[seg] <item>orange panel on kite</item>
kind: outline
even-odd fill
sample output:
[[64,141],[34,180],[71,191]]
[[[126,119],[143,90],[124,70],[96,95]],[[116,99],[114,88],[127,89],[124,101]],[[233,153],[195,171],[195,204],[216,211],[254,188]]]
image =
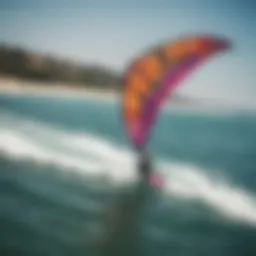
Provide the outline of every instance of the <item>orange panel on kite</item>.
[[133,72],[127,78],[128,90],[132,91],[132,90],[136,91],[140,94],[142,95],[146,94],[149,88],[149,84],[143,75],[139,73],[138,75],[137,73]]
[[162,63],[160,61],[157,57],[158,56],[151,54],[153,55],[147,56],[139,60],[136,65],[137,70],[138,70],[144,74],[149,80],[153,82],[157,80],[161,77],[163,69],[162,67]]

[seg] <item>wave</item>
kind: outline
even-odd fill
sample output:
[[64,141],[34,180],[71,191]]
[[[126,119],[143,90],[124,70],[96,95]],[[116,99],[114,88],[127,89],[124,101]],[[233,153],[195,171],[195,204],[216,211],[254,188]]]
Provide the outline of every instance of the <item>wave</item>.
[[[137,179],[135,168],[134,154],[129,150],[115,144],[110,141],[95,135],[84,132],[69,132],[32,121],[23,119],[9,114],[1,115],[0,122],[0,155],[7,157],[12,160],[27,161],[45,165],[53,165],[61,171],[73,171],[80,174],[95,177],[104,175],[109,177],[112,183],[120,185]],[[165,176],[166,184],[163,191],[168,195],[188,200],[200,200],[225,216],[232,219],[246,222],[255,225],[256,223],[256,199],[255,195],[230,183],[218,177],[214,177],[204,170],[191,164],[185,164],[159,160],[157,164],[161,173]]]

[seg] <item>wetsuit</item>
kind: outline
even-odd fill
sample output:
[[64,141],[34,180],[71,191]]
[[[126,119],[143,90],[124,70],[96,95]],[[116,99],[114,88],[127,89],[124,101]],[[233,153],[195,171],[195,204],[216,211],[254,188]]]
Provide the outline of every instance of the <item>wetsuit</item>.
[[152,174],[153,169],[152,167],[152,163],[150,157],[146,151],[142,151],[140,154],[138,166],[138,171],[143,181],[147,182],[149,179],[151,174]]

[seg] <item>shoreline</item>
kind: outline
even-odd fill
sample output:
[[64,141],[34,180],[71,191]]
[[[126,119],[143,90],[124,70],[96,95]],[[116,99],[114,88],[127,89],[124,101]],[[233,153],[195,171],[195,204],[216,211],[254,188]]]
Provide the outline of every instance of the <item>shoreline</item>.
[[45,83],[41,82],[21,81],[14,79],[0,79],[0,94],[19,95],[30,95],[28,96],[36,95],[34,96],[40,95],[44,96],[71,97],[81,97],[94,99],[107,100],[112,100],[117,99],[120,97],[119,93],[113,90],[94,89],[85,87],[81,89],[81,86],[64,84],[65,83]]
[[[121,97],[120,92],[114,90],[106,89],[93,89],[89,87],[82,87],[78,85],[63,83],[55,83],[34,82],[13,78],[8,78],[2,77],[0,80],[0,95],[10,95],[45,96],[50,97],[81,98],[94,100],[113,101],[119,101]],[[239,112],[244,111],[255,112],[256,108],[240,105],[235,105],[211,103],[203,101],[200,101],[191,103],[189,98],[188,101],[180,102],[170,101],[165,104],[165,110],[169,112],[170,111],[195,112],[203,112],[207,111],[214,112],[224,111],[233,112]]]

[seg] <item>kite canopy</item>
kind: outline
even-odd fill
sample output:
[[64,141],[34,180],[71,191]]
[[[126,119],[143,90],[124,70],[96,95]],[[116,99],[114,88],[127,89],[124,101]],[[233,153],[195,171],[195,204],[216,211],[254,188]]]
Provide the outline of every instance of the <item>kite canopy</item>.
[[125,74],[124,79],[123,112],[125,125],[130,139],[134,147],[141,150],[146,144],[152,126],[156,118],[161,105],[164,103],[164,99],[170,95],[173,91],[197,66],[210,57],[229,48],[230,44],[227,40],[213,36],[198,35],[194,36],[190,36],[166,43],[152,49],[132,61]]

